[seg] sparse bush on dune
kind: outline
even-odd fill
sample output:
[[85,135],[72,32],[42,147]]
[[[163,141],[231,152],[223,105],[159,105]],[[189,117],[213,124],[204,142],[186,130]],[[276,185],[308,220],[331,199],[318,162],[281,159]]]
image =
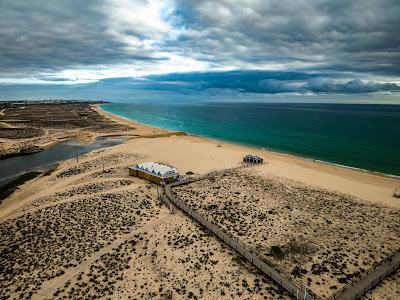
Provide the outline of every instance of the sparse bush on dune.
[[340,287],[350,280],[386,257],[400,247],[400,211],[390,208],[364,202],[348,195],[333,192],[270,176],[265,178],[246,170],[233,170],[220,175],[215,174],[212,180],[204,180],[174,188],[177,197],[231,235],[237,238],[267,261],[274,265],[283,272],[291,273],[322,296],[328,296],[332,289]]
[[[147,193],[148,189],[144,187],[133,191],[123,191],[119,193],[106,193],[93,197],[88,197],[79,201],[74,201],[63,203],[43,209],[39,209],[33,213],[27,213],[20,217],[4,222],[0,228],[0,237],[1,241],[0,250],[2,257],[0,261],[0,266],[3,271],[0,275],[0,283],[1,295],[10,296],[16,292],[23,298],[38,290],[43,282],[62,275],[65,270],[76,266],[87,256],[110,244],[118,235],[125,234],[136,228],[144,219],[155,215],[158,209]],[[136,214],[141,210],[140,217]]]
[[142,236],[138,235],[131,239],[126,241],[121,244],[115,249],[111,253],[107,253],[101,256],[95,263],[90,266],[89,270],[80,273],[76,279],[72,279],[65,285],[57,290],[53,296],[56,299],[61,299],[65,298],[74,299],[81,297],[86,298],[94,298],[111,297],[115,292],[117,282],[123,280],[123,273],[130,267],[131,255],[135,252],[138,241]]

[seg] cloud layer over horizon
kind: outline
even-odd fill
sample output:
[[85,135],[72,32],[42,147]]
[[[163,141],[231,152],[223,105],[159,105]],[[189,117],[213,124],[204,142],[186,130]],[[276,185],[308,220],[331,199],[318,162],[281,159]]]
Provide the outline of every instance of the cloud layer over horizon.
[[111,0],[89,1],[68,0],[44,1],[2,0],[0,4],[0,84],[53,83],[86,83],[109,78],[144,78],[185,92],[184,86],[191,91],[209,89],[230,89],[243,92],[260,93],[363,93],[383,91],[399,91],[400,77],[400,2],[395,0],[356,0],[352,1],[304,0],[300,1],[280,0],[243,0],[239,1],[217,0],[170,0],[166,1],[144,0]]

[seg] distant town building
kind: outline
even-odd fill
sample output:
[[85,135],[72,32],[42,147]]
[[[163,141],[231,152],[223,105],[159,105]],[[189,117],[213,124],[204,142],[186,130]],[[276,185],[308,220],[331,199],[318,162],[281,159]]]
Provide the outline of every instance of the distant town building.
[[255,155],[247,155],[243,158],[243,162],[253,164],[262,164],[263,162],[263,158],[260,157]]
[[162,183],[171,183],[175,181],[179,178],[179,173],[176,168],[168,165],[155,162],[145,162],[147,163],[138,164],[134,166],[129,166],[129,175],[136,176],[145,179],[158,184]]

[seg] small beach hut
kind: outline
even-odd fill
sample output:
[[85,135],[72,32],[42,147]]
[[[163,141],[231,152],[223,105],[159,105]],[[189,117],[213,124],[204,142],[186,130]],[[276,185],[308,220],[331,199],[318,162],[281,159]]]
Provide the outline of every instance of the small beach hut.
[[393,192],[393,197],[398,198],[400,198],[400,186],[399,188],[395,188]]
[[260,156],[252,155],[249,154],[247,155],[243,158],[243,162],[251,164],[262,164],[263,162],[263,158],[259,157]]
[[168,165],[155,162],[148,162],[140,164],[128,167],[129,175],[136,176],[150,181],[158,184],[163,183],[171,183],[175,181],[179,178],[179,173],[176,168]]

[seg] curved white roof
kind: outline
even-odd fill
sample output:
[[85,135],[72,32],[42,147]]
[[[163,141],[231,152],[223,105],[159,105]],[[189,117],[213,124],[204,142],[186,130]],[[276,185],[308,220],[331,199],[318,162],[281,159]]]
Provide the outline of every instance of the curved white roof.
[[179,173],[176,168],[163,164],[155,162],[147,162],[145,163],[140,164],[133,166],[130,167],[130,168],[144,171],[145,172],[154,174],[160,176],[171,176],[178,175]]

